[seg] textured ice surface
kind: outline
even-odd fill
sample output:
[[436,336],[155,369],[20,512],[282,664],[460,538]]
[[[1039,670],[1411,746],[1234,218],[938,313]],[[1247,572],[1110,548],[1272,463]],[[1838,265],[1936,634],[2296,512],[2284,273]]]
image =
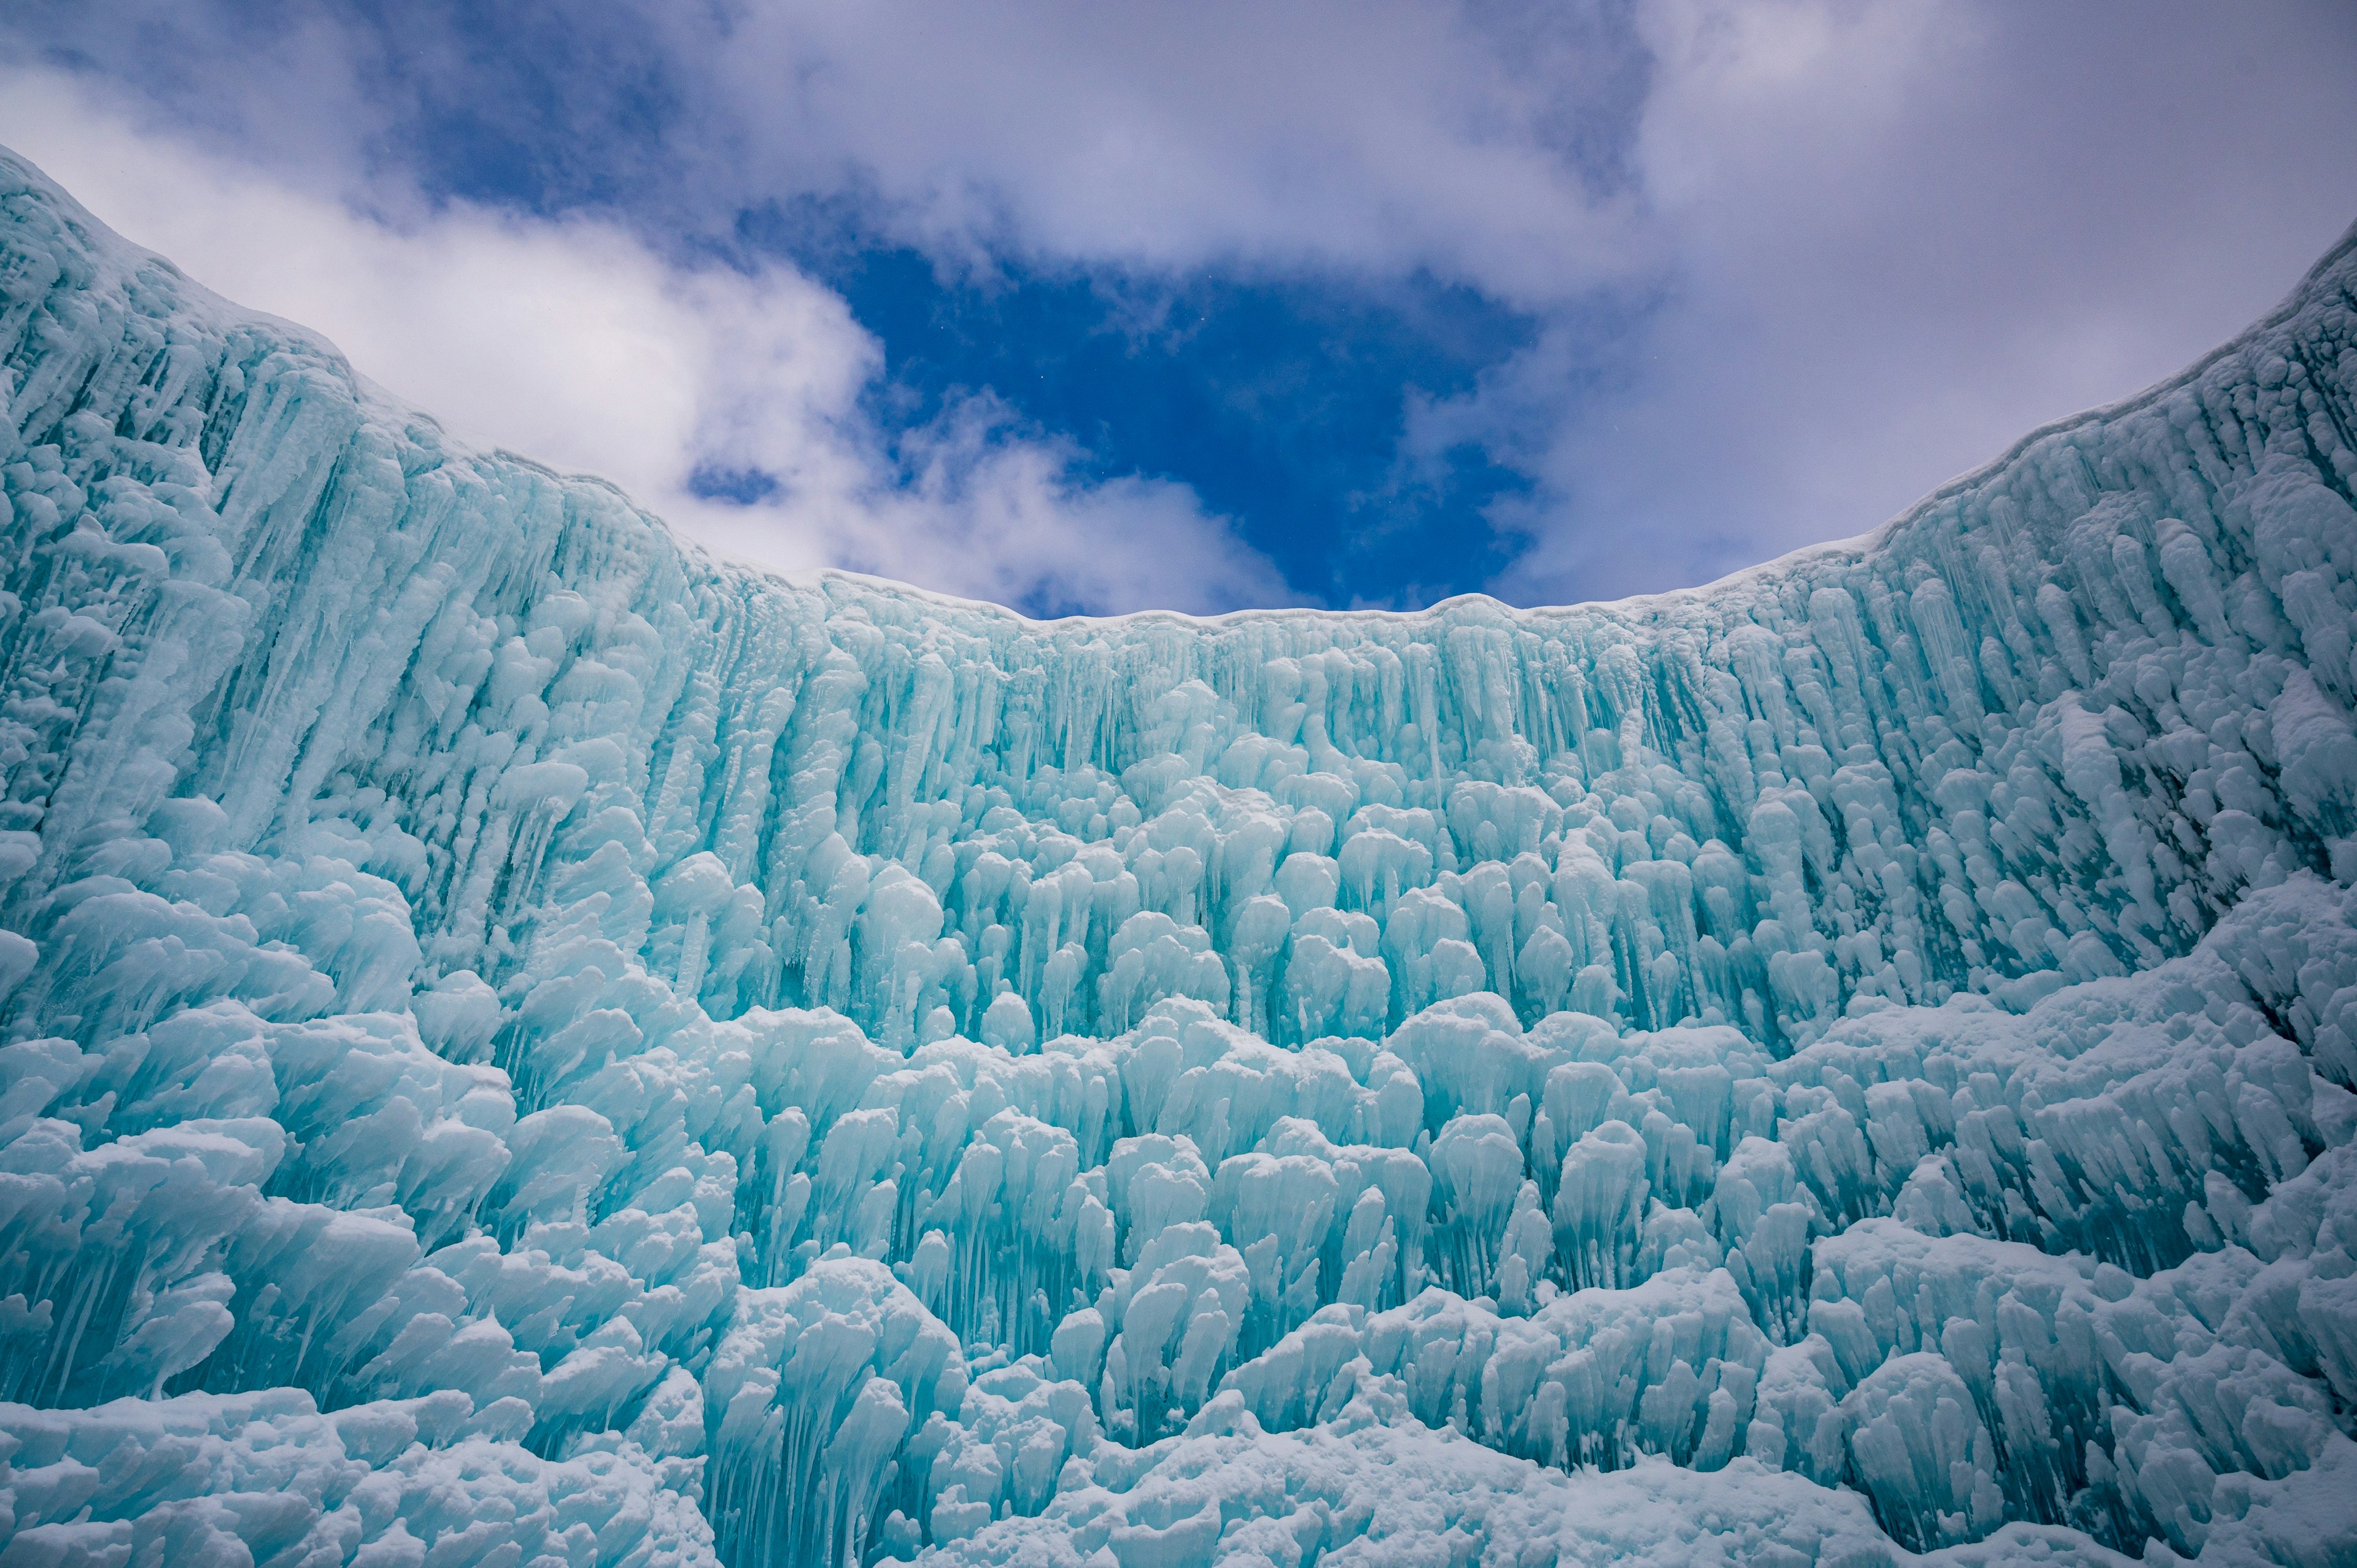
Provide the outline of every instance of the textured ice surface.
[[1040,623],[842,576],[789,585],[705,559],[605,486],[460,447],[299,329],[230,307],[105,232],[24,165],[0,160],[0,1563],[372,1564],[1278,1564],[1814,1563],[2357,1561],[2357,671],[2356,249],[2338,249],[2279,314],[2168,388],[2043,433],[1879,533],[1688,595],[1545,612],[1460,599],[1422,616],[1283,614]]

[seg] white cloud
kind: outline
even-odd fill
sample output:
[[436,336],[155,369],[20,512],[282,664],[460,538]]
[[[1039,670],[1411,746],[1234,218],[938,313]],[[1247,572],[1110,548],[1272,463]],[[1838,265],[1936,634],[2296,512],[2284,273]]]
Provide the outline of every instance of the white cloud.
[[2129,395],[2180,369],[2270,308],[2357,211],[2357,31],[2345,10],[2147,8],[2134,23],[2098,8],[1882,7],[1808,1],[1650,0],[1641,18],[1657,66],[1636,160],[1663,250],[1678,259],[1659,306],[1622,344],[1618,384],[1568,413],[1547,394],[1568,381],[1578,356],[1558,337],[1495,378],[1477,405],[1443,410],[1450,429],[1518,431],[1544,480],[1542,499],[1522,519],[1536,543],[1503,587],[1523,598],[1586,598],[1695,583],[1805,543],[1863,532],[2044,422]]
[[[49,71],[0,76],[0,140],[37,163],[103,221],[224,295],[323,333],[365,374],[477,446],[507,447],[554,467],[604,475],[695,538],[756,564],[791,572],[834,564],[876,569],[944,592],[1108,611],[1151,606],[1222,608],[1276,591],[1275,577],[1180,486],[1135,479],[1093,487],[1074,478],[1075,451],[1025,434],[989,409],[959,409],[894,452],[858,408],[882,356],[837,295],[784,265],[752,274],[671,263],[618,225],[587,219],[540,220],[459,203],[435,208],[380,180],[367,189],[371,211],[145,126],[83,81]],[[699,467],[770,475],[777,493],[750,506],[704,499],[689,488]]]
[[1421,269],[1518,301],[1555,302],[1599,279],[1626,276],[1641,257],[1631,199],[1559,145],[1601,99],[1606,52],[1534,47],[1579,14],[1560,6],[1546,28],[1487,27],[1458,6],[1371,0],[1347,5],[1143,6],[1035,4],[883,7],[781,0],[737,8],[724,38],[707,37],[701,19],[668,29],[690,79],[710,83],[711,115],[741,138],[730,176],[756,195],[857,188],[877,199],[901,231],[949,256],[996,251],[1181,271],[1208,265],[1329,270],[1389,277]]
[[2040,423],[2126,395],[2181,367],[2266,310],[2357,211],[2357,19],[2345,5],[2069,7],[1870,5],[1852,0],[1638,0],[1617,32],[1611,8],[1388,5],[1149,10],[1044,5],[918,10],[779,2],[738,8],[718,43],[697,23],[669,31],[685,79],[710,84],[710,120],[733,127],[746,191],[859,191],[937,255],[995,254],[1177,271],[1213,266],[1389,283],[1421,270],[1537,314],[1540,341],[1468,399],[1409,406],[1409,457],[1471,440],[1536,478],[1536,494],[1500,517],[1534,542],[1498,587],[1520,599],[1596,597],[1698,581],[1818,539],[1860,533]]
[[1258,558],[1244,556],[1228,535],[1204,524],[1194,493],[1184,486],[1134,477],[1085,485],[1072,477],[1082,454],[1066,440],[1011,438],[1012,414],[985,395],[963,402],[947,416],[904,436],[897,446],[908,482],[870,500],[872,522],[844,564],[896,580],[963,585],[955,591],[1000,603],[1038,605],[1050,615],[1083,607],[1166,607],[1215,610],[1276,601],[1284,585]]
[[[1072,451],[980,405],[894,449],[858,413],[877,351],[828,293],[787,270],[748,278],[678,265],[610,224],[525,222],[463,208],[410,212],[398,200],[409,131],[463,122],[494,156],[540,160],[556,204],[596,197],[642,233],[726,236],[741,210],[772,199],[841,199],[942,262],[1254,276],[1383,289],[1418,274],[1477,288],[1540,319],[1538,343],[1460,400],[1410,403],[1407,456],[1429,462],[1469,441],[1533,476],[1536,489],[1505,518],[1533,546],[1499,588],[1519,599],[1594,597],[1696,581],[1816,539],[1859,533],[2035,425],[2165,377],[2266,310],[2357,209],[2357,19],[2343,0],[2232,8],[2168,0],[2136,7],[1882,6],[1836,0],[1153,7],[1044,4],[875,7],[782,0],[525,8],[511,24],[549,54],[548,96],[503,95],[464,30],[425,0],[393,28],[350,21],[268,31],[216,0],[123,0],[144,22],[58,21],[53,30],[239,160],[211,162],[115,113],[106,151],[83,122],[50,131],[94,170],[66,181],[94,199],[124,169],[198,163],[202,201],[168,188],[125,222],[211,283],[265,305],[250,224],[223,215],[216,242],[149,233],[174,211],[270,192],[304,209],[288,231],[333,237],[350,285],[285,261],[287,285],[331,295],[273,306],[324,327],[389,385],[542,457],[611,471],[695,529],[738,529],[768,558],[850,560],[969,593],[1056,596],[1086,537],[1092,603],[1233,602],[1282,588],[1178,487],[1081,484]],[[507,265],[583,291],[534,328],[532,298],[454,342],[404,334],[510,296],[490,274]],[[786,501],[744,512],[684,496],[685,464],[705,457],[795,476]],[[468,370],[475,345],[540,345],[511,365]],[[609,311],[594,345],[562,327]]]
[[952,261],[1083,262],[1178,272],[1205,266],[1338,271],[1384,279],[1420,269],[1518,300],[1553,301],[1645,262],[1633,192],[1616,177],[1615,158],[1641,80],[1616,0],[1308,0],[1276,7],[1219,0],[1188,7],[1110,6],[1072,0],[880,6],[812,0],[569,0],[497,12],[429,0],[397,8],[280,7],[250,0],[119,0],[103,13],[68,6],[16,23],[27,57],[46,47],[81,70],[135,84],[144,102],[246,156],[296,171],[393,167],[463,146],[469,172],[565,200],[614,199],[708,233],[724,232],[741,209],[798,197],[856,197],[894,233]]

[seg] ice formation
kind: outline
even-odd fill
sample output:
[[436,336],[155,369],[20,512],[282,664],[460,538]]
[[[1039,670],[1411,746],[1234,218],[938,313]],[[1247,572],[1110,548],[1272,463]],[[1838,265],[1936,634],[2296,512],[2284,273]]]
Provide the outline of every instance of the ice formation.
[[2357,243],[2343,242],[2276,315],[2170,385],[2040,433],[1865,542],[1804,553],[1705,590],[1597,607],[1035,622],[844,575],[790,585],[705,558],[603,484],[462,447],[296,328],[236,310],[106,232],[25,164],[0,160],[0,1563],[1160,1565],[2027,1563],[2357,1561]]

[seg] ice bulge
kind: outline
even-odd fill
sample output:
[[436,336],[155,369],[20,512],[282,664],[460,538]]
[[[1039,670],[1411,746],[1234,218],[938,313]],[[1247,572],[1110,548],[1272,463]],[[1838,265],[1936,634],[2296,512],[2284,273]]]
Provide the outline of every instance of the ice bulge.
[[1556,610],[1458,598],[1419,615],[1290,612],[1046,622],[842,575],[787,583],[705,556],[606,484],[465,447],[298,328],[237,309],[106,231],[27,164],[0,156],[0,1565],[1426,1565],[2357,1562],[2357,240],[2336,248],[2274,316],[2170,384],[2037,434],[1878,532],[1685,594]]

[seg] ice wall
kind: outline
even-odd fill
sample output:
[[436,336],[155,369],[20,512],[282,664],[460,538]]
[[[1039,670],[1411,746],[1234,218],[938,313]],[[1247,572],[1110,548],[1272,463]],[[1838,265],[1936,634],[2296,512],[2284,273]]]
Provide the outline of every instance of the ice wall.
[[2107,1552],[2320,1564],[2357,1556],[2357,731],[2356,248],[2344,242],[2274,317],[2166,388],[2042,433],[1879,532],[1688,594],[1555,611],[1461,599],[1418,616],[1293,613],[1044,623],[842,575],[790,585],[706,559],[601,483],[470,450],[362,382],[317,338],[222,303],[105,231],[21,161],[0,166],[0,1563],[1113,1563],[2111,1562]]

